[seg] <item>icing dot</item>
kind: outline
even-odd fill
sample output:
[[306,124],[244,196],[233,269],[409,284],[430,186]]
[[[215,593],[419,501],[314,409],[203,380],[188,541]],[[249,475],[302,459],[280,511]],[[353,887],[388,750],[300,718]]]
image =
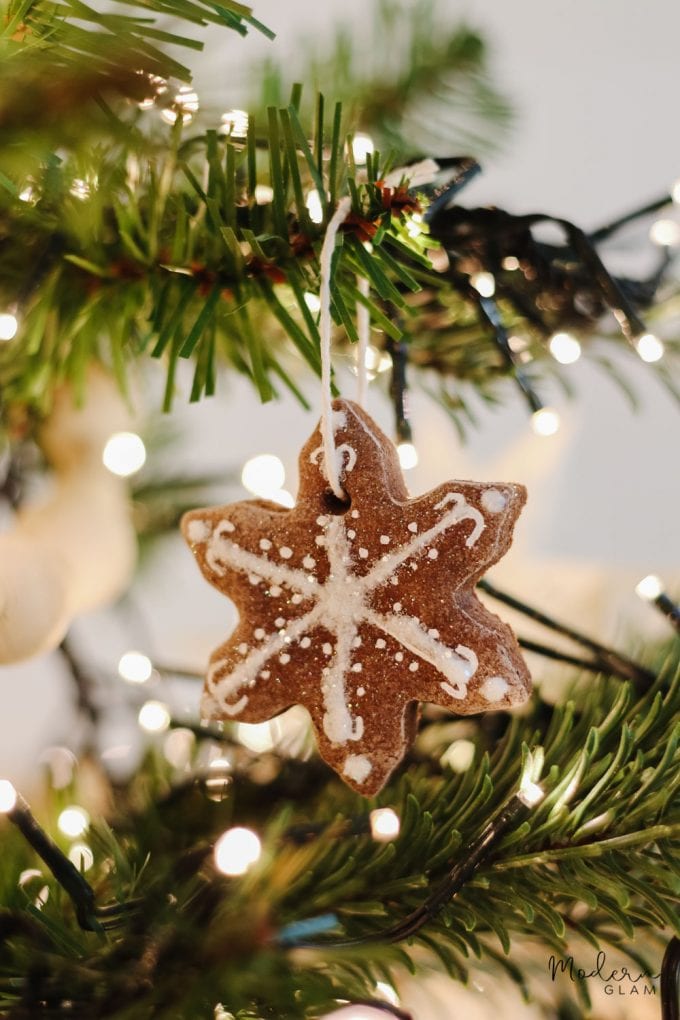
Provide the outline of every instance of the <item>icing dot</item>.
[[418,530],[418,523],[416,522],[412,522],[408,524],[408,530],[413,533],[416,533]]
[[481,502],[484,509],[491,513],[497,513],[503,510],[507,504],[507,497],[500,491],[496,489],[486,489],[481,496]]
[[404,657],[403,653],[400,651],[396,653],[394,657],[397,662],[399,662],[403,661]]
[[398,585],[399,581],[397,576],[392,576],[390,579],[390,583],[393,585]]
[[347,532],[347,537],[351,540],[353,540],[356,536],[356,531],[353,529],[349,529]]
[[296,605],[300,604],[303,600],[303,596],[299,593],[294,593],[291,597],[292,604]]
[[262,579],[258,575],[254,574],[249,574],[248,579],[251,585],[258,585]]
[[360,636],[356,636],[353,640],[352,642],[352,646],[353,648],[357,648],[361,646],[362,644],[362,639]]
[[259,547],[264,551],[271,549],[272,545],[271,541],[267,539],[261,539],[259,542]]
[[432,560],[436,560],[438,558],[439,554],[438,550],[436,549],[430,549],[428,552],[428,558]]
[[412,571],[417,571],[418,567],[417,563],[415,562],[411,562],[410,567]]
[[286,622],[284,618],[283,617],[279,617],[275,619],[275,626],[278,628],[284,627]]
[[284,546],[279,549],[279,554],[283,559],[287,559],[291,558],[293,554],[291,548]]
[[358,687],[356,692],[358,697],[362,697],[364,696],[366,692],[364,686],[359,686],[361,687]]
[[282,593],[282,588],[277,585],[271,585],[270,592],[271,596],[276,597],[280,596]]
[[323,644],[322,649],[323,653],[329,657],[332,653],[332,645],[327,642]]
[[381,535],[380,538],[380,544],[384,545],[388,545],[390,542],[390,537],[386,535]]
[[316,536],[315,541],[316,545],[321,546],[319,547],[324,546],[325,542],[325,538],[323,535],[320,535]]
[[313,569],[316,565],[316,561],[311,555],[306,555],[302,562],[304,569]]
[[291,656],[287,653],[282,653],[279,657],[279,661],[284,665],[290,662]]
[[382,638],[378,638],[375,643],[375,647],[379,649],[384,649],[386,646],[386,641]]
[[354,519],[358,519],[359,515],[359,511],[357,509],[353,509],[351,512],[350,516]]
[[254,632],[254,636],[257,640],[261,640],[265,637],[266,631],[262,628],[257,628]]
[[419,663],[416,661],[414,661],[409,664],[409,671],[414,672],[418,671],[419,667]]
[[359,554],[360,558],[364,559],[368,558],[369,553],[367,549],[363,547],[359,549]]
[[248,651],[249,647],[247,643],[243,642],[238,645],[238,651],[241,655],[245,655]]
[[364,755],[349,755],[344,762],[343,774],[358,783],[363,783],[372,770],[372,765],[368,758]]
[[354,663],[351,668],[352,672],[358,673],[362,672],[362,664],[360,663]]
[[317,516],[316,522],[319,526],[323,526],[327,524],[328,522],[328,517],[323,515],[322,515],[318,517]]
[[188,537],[191,542],[203,542],[207,541],[211,534],[211,530],[210,526],[207,522],[200,520],[193,520],[189,522],[187,530]]
[[231,533],[235,531],[235,527],[233,523],[224,519],[219,526],[219,530],[224,532]]
[[438,630],[436,628],[432,628],[427,631],[429,637],[434,639],[438,639],[440,635]]
[[300,642],[300,646],[305,649],[310,647],[311,645],[311,639],[307,636],[306,636],[302,638]]
[[498,676],[494,676],[486,679],[480,686],[480,692],[485,699],[490,702],[497,702],[502,700],[508,690],[509,685],[503,677]]
[[272,673],[268,670],[264,670],[260,672],[260,677],[265,680],[270,678],[271,674]]
[[397,613],[401,612],[402,608],[402,604],[399,602],[395,602],[393,605],[393,611]]

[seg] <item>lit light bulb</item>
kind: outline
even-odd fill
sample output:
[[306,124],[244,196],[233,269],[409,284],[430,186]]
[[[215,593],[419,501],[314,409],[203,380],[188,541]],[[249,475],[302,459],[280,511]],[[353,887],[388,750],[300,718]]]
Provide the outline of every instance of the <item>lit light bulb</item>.
[[161,111],[161,116],[164,121],[171,125],[175,124],[180,115],[184,124],[188,124],[193,120],[194,114],[198,111],[200,103],[197,94],[191,86],[181,86],[175,96],[173,105]]
[[262,752],[270,750],[274,747],[274,741],[270,722],[266,721],[265,722],[252,724],[244,723],[238,723],[236,727],[236,735],[238,740],[246,747],[255,752]]
[[257,205],[265,205],[271,203],[274,195],[273,188],[267,185],[259,184],[255,186],[254,196]]
[[70,806],[62,810],[57,820],[57,825],[59,829],[65,836],[75,839],[82,836],[87,830],[90,824],[90,819],[88,814],[81,806]]
[[79,842],[73,844],[69,851],[68,857],[71,862],[81,873],[89,870],[92,866],[94,862],[94,855],[91,848],[86,844]]
[[0,779],[0,813],[6,814],[12,811],[16,805],[17,801],[17,793],[15,788],[9,780],[4,779]]
[[311,220],[315,223],[321,223],[323,220],[323,210],[320,193],[316,190],[312,190],[307,195],[305,203]]
[[146,460],[146,448],[140,436],[131,432],[119,432],[114,434],[107,440],[102,456],[103,463],[107,469],[118,476],[125,477],[132,475],[142,468]]
[[663,586],[660,578],[656,575],[648,575],[639,581],[635,588],[636,594],[644,600],[652,602],[662,594],[663,590]]
[[241,475],[241,479],[243,486],[255,495],[264,498],[271,498],[272,494],[282,489],[285,479],[285,469],[283,463],[277,456],[269,454],[261,454],[250,459],[244,464]]
[[307,307],[314,314],[320,310],[320,300],[318,295],[312,292],[306,292],[304,295],[304,300]]
[[154,700],[148,700],[140,709],[138,716],[138,722],[142,729],[149,733],[160,733],[167,730],[170,724],[171,717],[167,707],[164,703]]
[[232,109],[222,114],[221,121],[220,133],[236,140],[244,140],[247,136],[249,124],[249,116],[246,111],[238,109]]
[[635,342],[635,347],[638,354],[642,360],[648,363],[653,363],[659,361],[663,357],[665,350],[663,342],[653,334],[647,333],[639,337]]
[[254,831],[241,827],[236,827],[226,831],[217,841],[214,848],[214,856],[215,864],[219,871],[226,875],[236,876],[245,874],[261,855],[261,841]]
[[442,756],[440,760],[442,765],[448,766],[451,770],[457,773],[462,773],[468,770],[474,760],[475,750],[475,743],[467,739],[459,739],[452,742]]
[[148,656],[136,651],[128,651],[120,658],[118,666],[118,671],[121,678],[129,683],[142,684],[146,682],[151,678],[153,670],[152,663]]
[[371,811],[369,816],[372,838],[378,842],[388,842],[393,840],[399,835],[400,827],[400,820],[397,814],[391,808],[382,808]]
[[673,247],[680,244],[680,224],[674,220],[670,219],[659,219],[652,224],[649,235],[652,242],[663,247]]
[[419,460],[418,453],[414,445],[409,442],[402,442],[397,447],[397,451],[401,468],[404,470],[410,470],[417,466]]
[[372,155],[375,150],[375,145],[372,138],[367,134],[363,132],[358,132],[353,136],[352,143],[352,152],[355,163],[362,166],[366,163],[368,155]]
[[470,278],[470,283],[479,294],[484,297],[492,297],[495,292],[495,280],[493,275],[488,272],[480,272],[473,274]]
[[528,779],[523,779],[517,797],[528,807],[534,807],[543,800],[545,793],[541,786]]
[[14,338],[18,330],[18,319],[14,314],[6,312],[0,314],[0,342],[8,342]]
[[565,365],[573,364],[580,358],[582,351],[580,342],[570,334],[565,332],[559,332],[554,334],[549,343],[549,349],[551,354],[558,363]]
[[519,259],[515,256],[506,256],[502,261],[502,268],[509,271],[513,271],[519,269],[520,265]]
[[548,437],[556,434],[560,426],[560,418],[557,411],[549,407],[543,407],[536,411],[531,418],[531,425],[532,429],[537,436]]
[[227,795],[230,786],[232,782],[231,772],[232,766],[230,760],[224,757],[218,757],[211,761],[208,768],[208,773],[204,780],[204,784],[207,796],[211,800],[217,802],[223,801]]

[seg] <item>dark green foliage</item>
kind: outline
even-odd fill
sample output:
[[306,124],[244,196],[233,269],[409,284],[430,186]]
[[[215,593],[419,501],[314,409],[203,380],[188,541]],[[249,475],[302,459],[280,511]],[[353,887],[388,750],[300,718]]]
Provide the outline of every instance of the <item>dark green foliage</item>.
[[[136,909],[106,937],[79,931],[70,905],[47,877],[50,896],[41,911],[29,905],[44,880],[17,888],[18,872],[36,863],[10,830],[3,832],[4,859],[0,879],[0,1005],[10,1018],[61,1016],[210,1019],[216,1001],[239,1017],[318,1017],[337,1000],[370,996],[376,982],[430,961],[464,981],[470,961],[486,958],[522,984],[525,976],[512,941],[529,939],[541,953],[566,955],[579,935],[598,948],[615,946],[652,973],[659,965],[629,944],[636,932],[678,931],[680,819],[680,675],[677,649],[657,662],[659,679],[652,691],[638,697],[629,685],[603,676],[579,680],[566,704],[552,707],[536,696],[530,711],[520,716],[488,715],[458,725],[436,716],[423,729],[412,758],[376,801],[364,801],[345,788],[317,760],[284,762],[269,753],[257,759],[233,744],[234,770],[223,801],[210,800],[199,773],[172,788],[167,766],[154,753],[130,785],[116,790],[109,826],[99,822],[91,838],[96,860],[91,875],[99,903],[139,901]],[[472,880],[411,942],[388,946],[379,942],[379,933],[415,909],[520,783],[523,774],[541,780],[547,796],[526,822],[517,823]],[[214,873],[210,845],[223,830],[240,823],[260,832],[265,846],[259,863],[245,877],[228,879]],[[338,918],[335,930],[318,938],[330,944],[321,950],[278,948],[275,937],[284,925],[331,912]],[[368,835],[353,835],[376,805],[391,805],[401,817],[401,832],[395,843],[378,844]],[[452,773],[439,759],[460,726],[476,746],[474,761],[463,774]],[[71,790],[50,794],[45,813],[52,822],[61,803],[75,795]],[[332,949],[333,938],[360,935],[368,940],[356,948]],[[74,1004],[69,1012],[59,1005],[66,998]]]

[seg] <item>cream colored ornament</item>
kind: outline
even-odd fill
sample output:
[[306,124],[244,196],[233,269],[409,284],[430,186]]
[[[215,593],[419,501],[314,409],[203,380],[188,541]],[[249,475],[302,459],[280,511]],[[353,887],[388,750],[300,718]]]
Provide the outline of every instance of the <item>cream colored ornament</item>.
[[0,535],[0,663],[9,664],[55,649],[75,616],[112,601],[128,586],[134,567],[137,547],[125,480],[111,474],[102,464],[102,449],[111,434],[130,428],[130,414],[110,378],[99,370],[92,370],[88,379],[85,407],[75,407],[71,390],[65,388],[58,396],[53,410],[38,438],[53,473],[50,493],[41,501],[21,509],[11,530]]

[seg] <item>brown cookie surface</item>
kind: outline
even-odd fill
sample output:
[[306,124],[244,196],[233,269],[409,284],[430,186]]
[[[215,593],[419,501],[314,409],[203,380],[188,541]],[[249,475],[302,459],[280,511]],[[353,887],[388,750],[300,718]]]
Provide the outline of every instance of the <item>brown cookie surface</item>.
[[409,499],[394,445],[363,410],[348,400],[335,400],[333,424],[341,482],[349,501],[344,507],[331,497],[324,473],[321,437],[318,427],[300,454],[300,486],[296,505],[291,510],[262,500],[192,511],[184,516],[181,529],[207,579],[236,603],[240,619],[234,633],[211,656],[202,707],[205,718],[261,722],[298,703],[311,713],[321,755],[351,787],[368,796],[380,791],[415,737],[418,702],[431,702],[463,715],[520,704],[529,696],[531,680],[511,629],[482,606],[473,590],[478,579],[509,549],[514,525],[527,497],[522,485],[450,481],[421,497]]

